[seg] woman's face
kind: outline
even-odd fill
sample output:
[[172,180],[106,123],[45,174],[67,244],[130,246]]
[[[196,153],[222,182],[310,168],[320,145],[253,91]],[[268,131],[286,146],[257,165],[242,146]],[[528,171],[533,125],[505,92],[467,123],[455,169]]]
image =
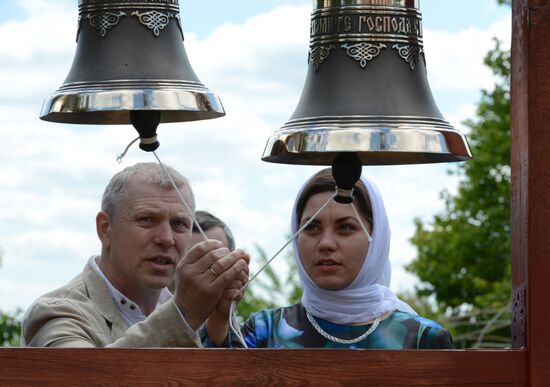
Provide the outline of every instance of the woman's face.
[[[336,290],[341,289],[352,283],[360,271],[368,251],[369,245],[368,239],[357,218],[353,209],[350,204],[342,204],[331,200],[329,205],[314,219],[298,237],[297,244],[303,267],[312,280],[321,288],[329,290]],[[332,191],[312,195],[306,202],[300,223],[303,226],[315,213],[333,194]],[[371,233],[371,226],[362,215],[360,220]]]

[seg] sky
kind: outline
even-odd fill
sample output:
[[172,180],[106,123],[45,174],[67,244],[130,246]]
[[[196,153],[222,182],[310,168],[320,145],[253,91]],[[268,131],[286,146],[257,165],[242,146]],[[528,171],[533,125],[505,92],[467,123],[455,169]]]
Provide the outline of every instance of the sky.
[[[63,83],[73,60],[78,13],[77,0],[1,0],[0,6],[0,135],[3,141],[0,162],[0,310],[13,311],[26,308],[40,295],[64,284],[80,272],[88,258],[101,250],[95,231],[95,219],[103,190],[112,175],[127,166],[141,161],[155,161],[154,156],[133,146],[119,165],[115,158],[137,134],[131,126],[70,125],[41,121],[39,116],[44,99]],[[224,220],[232,230],[238,245],[252,253],[251,275],[258,269],[256,245],[261,246],[270,258],[286,242],[290,227],[290,213],[295,194],[304,181],[321,167],[267,163],[260,160],[268,137],[288,120],[297,105],[306,75],[310,20],[313,1],[292,0],[217,0],[215,13],[201,1],[179,1],[186,53],[201,82],[220,97],[226,112],[224,117],[210,120],[160,125],[158,131],[160,146],[157,153],[162,162],[176,168],[191,181],[198,209],[209,210]],[[510,48],[511,16],[509,7],[498,6],[496,0],[420,0],[428,81],[438,107],[447,121],[462,133],[469,134],[462,121],[473,118],[483,89],[491,89],[494,82],[491,72],[483,65],[483,56],[494,46],[492,38],[497,37]],[[390,257],[393,267],[391,288],[395,291],[411,291],[419,281],[403,268],[415,257],[415,250],[409,241],[414,232],[414,218],[428,221],[445,207],[439,195],[443,191],[456,192],[458,180],[446,172],[457,164],[429,164],[397,166],[363,166],[363,173],[372,177],[382,191],[392,231]],[[286,269],[281,258],[271,264],[282,272]]]

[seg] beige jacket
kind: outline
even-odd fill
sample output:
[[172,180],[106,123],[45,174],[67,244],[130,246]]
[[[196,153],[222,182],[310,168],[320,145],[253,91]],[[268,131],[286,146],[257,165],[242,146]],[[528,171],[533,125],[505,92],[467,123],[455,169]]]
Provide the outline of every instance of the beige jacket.
[[180,312],[172,300],[163,304],[143,321],[130,327],[115,304],[104,281],[88,262],[81,274],[76,277],[66,285],[39,298],[26,312],[22,324],[22,345],[38,347],[201,347],[200,338],[184,321]]

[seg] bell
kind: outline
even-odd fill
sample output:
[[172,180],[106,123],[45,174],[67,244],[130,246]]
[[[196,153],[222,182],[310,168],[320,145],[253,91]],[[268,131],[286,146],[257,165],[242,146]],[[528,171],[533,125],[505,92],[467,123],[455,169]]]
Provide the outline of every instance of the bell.
[[188,60],[184,47],[178,0],[79,0],[79,14],[76,52],[71,69],[63,85],[45,100],[40,118],[47,121],[77,124],[126,124],[140,122],[154,132],[158,123],[200,120],[219,117],[225,114],[221,101],[199,81]]
[[307,78],[297,108],[289,120],[269,138],[262,157],[264,161],[289,164],[330,165],[340,153],[356,153],[362,165],[387,165],[463,161],[472,158],[466,138],[445,120],[435,104],[427,79],[422,26],[418,0],[315,0],[311,18],[310,41]]

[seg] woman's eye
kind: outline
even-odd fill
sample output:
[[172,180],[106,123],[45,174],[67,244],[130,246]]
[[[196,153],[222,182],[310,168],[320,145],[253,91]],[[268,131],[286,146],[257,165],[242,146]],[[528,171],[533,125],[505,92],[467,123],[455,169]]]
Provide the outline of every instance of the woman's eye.
[[338,230],[345,231],[352,231],[356,230],[356,226],[348,223],[343,223],[338,226]]
[[319,230],[319,226],[317,224],[311,223],[305,227],[303,231],[306,231],[311,232]]

